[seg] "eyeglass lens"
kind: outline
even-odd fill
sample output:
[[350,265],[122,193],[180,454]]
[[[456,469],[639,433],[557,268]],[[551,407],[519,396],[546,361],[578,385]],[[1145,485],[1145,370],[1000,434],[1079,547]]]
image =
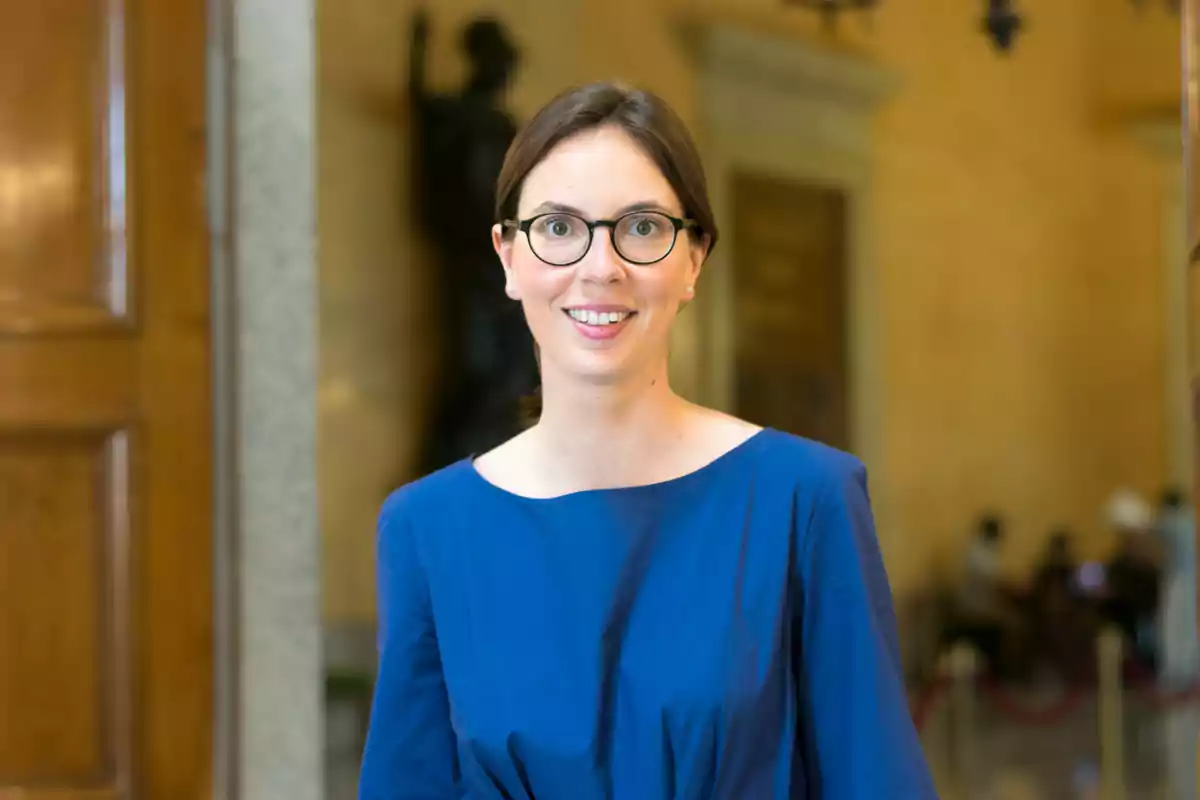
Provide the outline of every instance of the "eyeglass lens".
[[[676,236],[676,230],[671,218],[655,212],[634,212],[620,217],[613,226],[612,239],[615,249],[622,258],[633,263],[648,264],[661,260],[672,250]],[[538,258],[552,265],[570,265],[582,259],[590,247],[592,235],[586,220],[570,214],[555,213],[540,216],[534,219],[528,230],[530,248]]]

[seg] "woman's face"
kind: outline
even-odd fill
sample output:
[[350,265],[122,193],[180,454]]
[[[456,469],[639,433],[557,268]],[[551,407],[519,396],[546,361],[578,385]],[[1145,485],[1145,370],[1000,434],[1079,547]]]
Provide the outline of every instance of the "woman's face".
[[[681,229],[670,253],[658,263],[641,265],[624,260],[614,249],[609,227],[597,227],[586,255],[570,266],[552,266],[535,256],[525,233],[503,237],[500,225],[493,228],[493,241],[506,273],[506,294],[522,303],[527,322],[539,346],[543,369],[557,369],[599,382],[615,381],[659,365],[667,359],[670,330],[681,304],[692,298],[706,248]],[[685,216],[677,196],[657,166],[629,136],[616,127],[602,127],[581,133],[558,144],[527,176],[519,201],[518,219],[527,219],[546,212],[569,211],[586,220],[613,220],[631,210],[653,210],[681,219]],[[573,222],[552,222],[539,241],[567,235]],[[645,222],[633,222],[632,236],[650,234],[654,228]]]

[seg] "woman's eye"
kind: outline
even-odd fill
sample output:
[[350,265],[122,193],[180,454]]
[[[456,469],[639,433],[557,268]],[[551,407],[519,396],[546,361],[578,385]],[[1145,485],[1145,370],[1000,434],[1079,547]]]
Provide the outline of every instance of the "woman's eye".
[[568,237],[574,234],[576,226],[575,221],[567,217],[548,217],[541,221],[541,228],[545,235],[554,238],[563,238]]
[[659,230],[659,224],[655,219],[647,217],[644,217],[635,219],[630,227],[632,232],[637,236],[644,237],[653,235]]

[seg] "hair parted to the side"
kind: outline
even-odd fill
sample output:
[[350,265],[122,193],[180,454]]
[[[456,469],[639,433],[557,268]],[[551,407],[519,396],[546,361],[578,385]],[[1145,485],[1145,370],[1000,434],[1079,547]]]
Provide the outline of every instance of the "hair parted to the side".
[[[528,175],[558,143],[584,131],[610,126],[620,129],[634,141],[658,167],[676,194],[682,206],[682,215],[698,223],[688,232],[696,244],[705,239],[709,253],[719,237],[707,189],[707,182],[698,150],[688,130],[676,113],[654,93],[611,82],[598,82],[568,89],[551,100],[519,131],[508,150],[496,185],[495,214],[497,222],[516,219],[522,188]],[[523,414],[531,425],[541,414],[541,398],[539,389],[524,403]],[[505,236],[513,236],[515,231],[505,228]]]
[[684,216],[696,220],[697,226],[690,231],[693,237],[707,236],[709,251],[717,242],[718,232],[707,191],[707,181],[696,145],[680,118],[662,99],[650,92],[602,81],[570,89],[553,98],[519,131],[509,148],[496,185],[495,210],[497,222],[515,219],[523,185],[528,175],[557,144],[581,132],[605,126],[618,127],[641,147],[658,167],[680,200]]

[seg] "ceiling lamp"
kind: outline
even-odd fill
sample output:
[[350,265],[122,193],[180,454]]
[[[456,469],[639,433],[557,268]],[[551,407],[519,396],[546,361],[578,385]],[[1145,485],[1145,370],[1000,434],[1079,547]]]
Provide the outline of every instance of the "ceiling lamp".
[[839,15],[846,12],[868,12],[879,5],[879,0],[785,0],[790,5],[811,9],[821,14],[826,25],[830,27],[835,26]]
[[1011,51],[1017,34],[1020,30],[1023,24],[1021,16],[1013,6],[1012,0],[987,0],[982,26],[984,32],[1001,53],[1007,53]]

